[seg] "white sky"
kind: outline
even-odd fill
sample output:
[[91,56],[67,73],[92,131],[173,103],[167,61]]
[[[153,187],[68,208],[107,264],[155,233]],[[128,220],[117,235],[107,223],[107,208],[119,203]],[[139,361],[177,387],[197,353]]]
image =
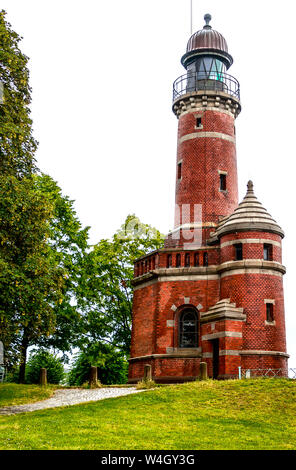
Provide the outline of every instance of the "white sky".
[[[83,225],[91,225],[91,243],[110,236],[116,231],[129,213],[135,213],[143,222],[151,224],[166,233],[173,225],[177,120],[171,110],[172,82],[185,71],[180,62],[190,35],[190,0],[83,0],[2,0],[1,7],[6,10],[13,29],[23,36],[21,49],[30,59],[34,135],[40,143],[37,155],[39,168],[52,176],[75,203],[76,210]],[[294,83],[296,76],[295,45],[295,2],[291,0],[247,0],[193,0],[193,30],[202,29],[204,13],[212,14],[212,27],[225,35],[234,63],[228,72],[240,81],[242,109],[236,125],[240,201],[245,194],[248,178],[253,180],[257,197],[287,233],[283,245],[283,262],[287,269],[285,284],[286,323],[290,367],[296,367],[296,325],[294,301],[296,270],[295,230],[296,220],[293,205],[295,201],[295,122],[296,96]]]

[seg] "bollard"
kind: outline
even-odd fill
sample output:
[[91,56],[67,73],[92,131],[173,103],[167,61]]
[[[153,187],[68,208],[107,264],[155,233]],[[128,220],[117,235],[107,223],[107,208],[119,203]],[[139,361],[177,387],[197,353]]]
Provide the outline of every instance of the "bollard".
[[152,370],[151,365],[147,364],[144,367],[144,380],[145,382],[148,381],[152,380]]
[[97,375],[98,377],[97,371],[97,367],[93,366],[92,365],[90,369],[89,380],[89,384],[90,388],[95,387],[97,387]]
[[238,367],[238,373],[239,379],[240,381],[242,377],[241,374],[241,366]]
[[208,379],[207,368],[207,363],[205,362],[200,362],[200,380],[206,380]]
[[40,385],[42,386],[46,386],[47,384],[47,369],[45,368],[41,368],[40,371]]

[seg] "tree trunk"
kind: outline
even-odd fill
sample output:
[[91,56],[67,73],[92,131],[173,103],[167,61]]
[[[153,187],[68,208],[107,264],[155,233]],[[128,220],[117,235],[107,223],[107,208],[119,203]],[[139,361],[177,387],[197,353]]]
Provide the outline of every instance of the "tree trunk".
[[25,370],[26,366],[27,350],[29,343],[27,335],[25,329],[24,332],[23,337],[22,339],[20,353],[21,351],[21,358],[19,374],[19,382],[20,384],[24,384],[25,382]]

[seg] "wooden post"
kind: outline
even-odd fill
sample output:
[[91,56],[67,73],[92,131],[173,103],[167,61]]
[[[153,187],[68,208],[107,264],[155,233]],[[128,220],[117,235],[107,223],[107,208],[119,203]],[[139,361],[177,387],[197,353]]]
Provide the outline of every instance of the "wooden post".
[[40,368],[40,385],[42,386],[46,386],[47,384],[47,369],[45,368]]
[[206,380],[208,378],[207,369],[207,363],[205,362],[200,362],[200,379],[202,380]]
[[145,382],[151,380],[152,380],[152,370],[151,365],[147,364],[144,367],[144,380]]
[[97,375],[98,377],[97,371],[97,367],[93,366],[91,366],[90,371],[89,380],[89,384],[90,388],[95,387],[97,387]]

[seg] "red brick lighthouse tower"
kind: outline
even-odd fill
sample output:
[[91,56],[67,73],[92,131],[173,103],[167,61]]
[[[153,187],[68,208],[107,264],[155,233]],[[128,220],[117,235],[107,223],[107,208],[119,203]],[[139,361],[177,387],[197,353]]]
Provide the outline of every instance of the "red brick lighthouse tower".
[[200,361],[207,362],[210,378],[229,378],[238,376],[238,369],[281,369],[280,375],[286,375],[287,368],[283,284],[284,267],[281,263],[281,242],[285,233],[257,199],[250,180],[245,198],[238,204],[235,120],[241,110],[239,82],[227,72],[233,61],[223,36],[210,26],[211,15],[205,15],[206,25],[189,39],[186,52],[181,61],[187,72],[173,83],[173,111],[178,119],[178,140],[176,170],[176,208],[174,229],[166,238],[164,248],[137,260],[135,264],[132,337],[129,373],[129,382],[136,382],[142,378],[145,364],[151,365],[153,379],[158,382],[176,382],[194,380],[199,374]]

